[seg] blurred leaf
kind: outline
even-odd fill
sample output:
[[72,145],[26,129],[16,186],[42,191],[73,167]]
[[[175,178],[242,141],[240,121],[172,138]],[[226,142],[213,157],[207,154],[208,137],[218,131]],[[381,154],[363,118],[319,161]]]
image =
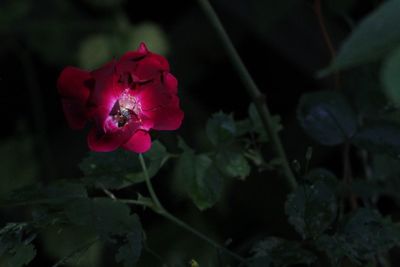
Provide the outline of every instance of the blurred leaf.
[[[85,267],[98,267],[101,261],[102,245],[98,242],[94,242],[95,238],[94,234],[91,228],[86,228],[74,226],[52,226],[54,227],[49,227],[44,230],[41,236],[43,241],[43,247],[45,252],[53,259],[59,260],[71,255],[71,257],[67,257],[66,261],[64,261],[62,266]],[[77,248],[82,248],[81,250],[77,250]]]
[[[168,54],[169,46],[167,37],[161,26],[153,22],[142,22],[142,23],[135,25],[126,33],[128,39],[126,40],[127,44],[131,47],[137,48],[141,42],[145,42],[147,46],[152,52],[164,55]],[[125,50],[130,50],[129,48]]]
[[95,34],[97,35],[92,35],[88,37],[81,42],[78,54],[80,65],[82,67],[85,69],[93,69],[98,68],[104,64],[112,59],[113,55],[112,48],[110,42],[110,37],[104,34]]
[[373,258],[376,254],[385,252],[394,246],[399,244],[400,238],[399,228],[389,221],[382,218],[378,212],[365,208],[361,208],[351,214],[341,229],[336,235],[330,236],[322,236],[317,242],[317,247],[326,252],[335,266],[339,264],[341,259],[345,256],[349,257],[353,261],[360,264],[362,260],[368,260]]
[[208,121],[206,127],[206,132],[208,137],[212,144],[216,146],[220,146],[223,144],[228,144],[232,142],[236,134],[236,126],[232,114],[224,114],[221,110],[220,112],[213,114],[211,118]]
[[71,182],[63,180],[59,180],[45,186],[37,184],[22,187],[10,192],[4,201],[5,206],[7,202],[11,205],[22,203],[33,204],[63,204],[72,200],[82,198],[87,198],[87,193],[85,188],[83,185],[76,182]]
[[218,168],[222,173],[224,175],[228,177],[236,177],[240,179],[245,179],[250,173],[251,169],[249,164],[245,157],[244,158],[243,152],[238,149],[232,148],[228,148],[220,149],[216,154],[215,159],[215,163]]
[[[300,235],[305,239],[309,238],[314,239],[323,233],[330,225],[336,217],[337,207],[337,203],[335,195],[335,190],[332,188],[333,184],[329,183],[331,178],[321,174],[319,179],[312,182],[312,184],[299,186],[293,193],[289,195],[286,204],[286,213],[289,217],[289,221]],[[312,179],[316,179],[317,175],[314,174]]]
[[400,125],[397,123],[386,121],[380,121],[378,122],[370,122],[365,124],[355,135],[352,140],[353,143],[361,148],[367,149],[372,152],[383,153],[396,157],[400,157]]
[[335,60],[329,68],[322,72],[327,73],[337,70],[343,69],[359,65],[368,62],[379,59],[384,56],[398,45],[400,41],[400,34],[396,27],[400,24],[400,18],[398,15],[400,11],[400,2],[396,0],[390,0],[383,3],[374,11],[365,18],[355,29],[352,33],[345,41],[340,49],[338,54]]
[[299,243],[293,241],[289,241],[273,237],[267,239],[256,244],[252,250],[253,254],[254,254],[249,266],[254,267],[283,266],[289,266],[297,264],[304,264],[309,265],[315,261],[316,257],[310,252],[301,247]]
[[28,224],[24,223],[10,223],[3,227],[0,231],[0,262],[1,266],[10,267],[19,267],[26,266],[36,255],[36,251],[34,247],[31,242],[35,239],[36,235],[32,233],[30,228]]
[[[145,180],[137,154],[132,152],[121,149],[107,153],[99,153],[91,152],[88,157],[84,158],[80,164],[80,168],[86,176],[85,180],[90,184],[93,184],[97,186],[102,186],[113,189],[114,188],[119,189],[134,184],[142,182]],[[164,146],[158,141],[154,141],[150,150],[143,154],[148,170],[150,177],[154,176],[168,159],[169,155]]]
[[301,97],[297,112],[298,120],[305,131],[308,135],[321,144],[326,145],[337,145],[342,143],[351,138],[355,132],[357,124],[356,117],[349,104],[341,94],[333,91],[322,91],[318,92],[305,94]]
[[31,8],[31,2],[27,0],[4,0],[0,2],[0,21],[1,29],[16,23],[18,22],[28,14]]
[[382,79],[384,87],[385,92],[389,99],[391,101],[398,105],[400,104],[400,77],[399,73],[400,65],[400,46],[394,52],[390,54],[390,55],[385,62],[382,69]]
[[177,179],[185,189],[189,196],[200,210],[203,210],[211,207],[216,203],[220,196],[222,189],[222,178],[209,156],[203,154],[199,155],[195,155],[193,151],[185,145],[182,139],[180,141],[180,148],[185,149],[178,160],[177,169]]
[[69,220],[75,225],[90,227],[95,230],[102,239],[107,240],[113,235],[121,235],[129,232],[135,228],[137,217],[130,215],[130,210],[128,206],[122,203],[106,198],[99,199],[86,199],[76,200],[69,203],[65,209],[65,212]]
[[35,177],[38,173],[38,167],[33,149],[33,140],[31,136],[25,135],[21,136],[18,136],[0,141],[0,171],[2,175],[0,190],[0,198],[3,197],[11,191],[18,188],[32,183],[35,179]]
[[131,230],[127,235],[124,245],[121,246],[116,256],[116,262],[123,262],[124,267],[130,267],[135,266],[141,254],[142,246],[142,237],[143,235],[141,225],[137,216],[136,216],[134,221],[134,225]]

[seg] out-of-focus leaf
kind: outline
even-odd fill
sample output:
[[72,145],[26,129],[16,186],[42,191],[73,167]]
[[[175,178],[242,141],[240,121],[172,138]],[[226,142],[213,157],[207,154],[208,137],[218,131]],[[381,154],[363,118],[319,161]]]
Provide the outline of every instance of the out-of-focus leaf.
[[331,91],[321,91],[314,93],[309,93],[302,96],[297,111],[298,120],[306,133],[316,141],[324,145],[337,145],[342,143],[351,138],[354,134],[356,130],[357,122],[355,114],[349,104],[343,96],[337,92]]
[[[250,267],[255,267],[282,266],[289,266],[297,264],[305,264],[309,265],[314,262],[316,258],[314,254],[301,247],[299,243],[293,241],[289,241],[274,237],[270,237],[256,244],[253,248],[253,256],[250,262]],[[269,264],[273,263],[273,265]]]
[[130,267],[135,265],[139,259],[141,253],[142,247],[142,243],[143,235],[141,225],[138,218],[135,216],[134,225],[129,233],[127,234],[125,242],[120,248],[116,256],[116,262],[123,262],[124,267]]
[[[145,178],[138,158],[137,154],[124,150],[120,149],[113,152],[107,153],[98,153],[92,152],[81,162],[80,167],[86,176],[85,180],[90,184],[93,184],[101,187],[103,186],[107,188],[122,188],[137,183],[143,182]],[[169,155],[165,148],[159,141],[155,141],[149,151],[143,154],[148,170],[150,177],[156,175],[159,170],[169,157]]]
[[213,145],[218,146],[232,142],[236,134],[236,126],[232,114],[224,114],[223,112],[219,112],[212,115],[212,116],[208,121],[206,127],[206,132],[209,139]]
[[19,267],[26,266],[36,255],[36,250],[31,242],[35,239],[36,235],[32,233],[30,228],[28,224],[24,223],[10,223],[3,227],[0,231],[0,262],[1,266],[10,267]]
[[[315,239],[327,229],[336,217],[337,207],[336,197],[335,196],[334,181],[330,181],[331,178],[321,174],[320,178],[311,182],[313,183],[309,185],[302,185],[297,188],[296,191],[289,195],[286,204],[286,212],[289,217],[289,222],[293,225],[296,230],[304,239],[309,238]],[[315,173],[312,179],[316,179],[317,175]]]
[[21,187],[32,183],[35,179],[35,177],[38,173],[38,166],[34,155],[33,146],[33,140],[31,136],[20,136],[15,138],[4,139],[0,144],[0,171],[2,175],[0,191],[0,197],[3,197],[11,191]]
[[378,212],[365,208],[361,208],[351,214],[340,230],[336,235],[331,236],[323,235],[317,242],[317,247],[326,252],[335,266],[340,263],[340,260],[345,256],[349,257],[353,262],[359,263],[363,260],[369,260],[379,253],[385,252],[394,246],[399,244],[400,238],[400,232],[398,227],[388,220],[383,219]]
[[398,123],[386,121],[376,121],[367,123],[359,130],[353,138],[352,141],[355,145],[368,150],[372,152],[382,153],[390,155],[396,157],[400,157],[400,126]]
[[389,52],[398,46],[400,39],[400,34],[396,27],[400,24],[400,18],[398,15],[400,11],[400,2],[396,0],[385,1],[385,2],[362,21],[345,41],[340,49],[338,54],[335,60],[329,68],[322,72],[327,73],[337,70],[351,67],[382,58]]
[[216,203],[220,196],[222,188],[222,177],[210,158],[210,157],[204,154],[195,155],[193,151],[184,144],[183,140],[180,140],[180,146],[184,151],[179,158],[177,166],[177,179],[185,189],[189,196],[200,210],[203,210],[211,207]]
[[384,87],[385,92],[391,102],[393,102],[398,105],[400,104],[400,77],[399,73],[400,65],[400,46],[395,50],[394,50],[386,60],[382,69],[382,79]]
[[66,215],[71,222],[77,225],[91,227],[95,230],[102,239],[108,240],[113,235],[119,235],[127,233],[135,226],[137,218],[134,216],[130,215],[130,210],[128,206],[122,203],[106,198],[102,198],[100,199],[84,199],[76,200],[68,204],[65,210]]
[[99,67],[108,62],[112,59],[113,55],[111,42],[110,37],[104,34],[97,34],[88,37],[81,42],[78,54],[80,65],[85,69],[94,69]]
[[[102,244],[99,242],[95,242],[95,236],[91,228],[86,228],[74,226],[60,227],[62,226],[54,226],[45,229],[42,234],[41,237],[43,241],[43,249],[49,256],[55,260],[59,260],[64,258],[68,255],[73,255],[64,262],[65,266],[82,267],[98,267],[101,261],[102,249]],[[77,250],[77,248],[82,248],[82,250]],[[87,243],[87,247],[83,245]]]
[[236,177],[240,179],[245,179],[249,175],[251,170],[250,166],[248,162],[244,156],[242,151],[234,148],[228,148],[228,147],[220,150],[216,153],[215,158],[215,163],[218,168],[222,173],[224,175],[228,177]]
[[83,1],[89,4],[94,7],[99,8],[106,8],[108,9],[118,7],[126,0],[85,0]]

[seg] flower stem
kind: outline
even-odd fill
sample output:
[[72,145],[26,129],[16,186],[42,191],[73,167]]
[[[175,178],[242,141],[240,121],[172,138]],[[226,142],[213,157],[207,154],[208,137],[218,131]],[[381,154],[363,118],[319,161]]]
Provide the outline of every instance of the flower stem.
[[298,186],[294,175],[291,169],[280,139],[274,127],[272,117],[268,107],[265,101],[265,95],[261,93],[244,64],[232,43],[222,24],[213,8],[210,4],[208,0],[198,0],[198,2],[217,32],[225,48],[232,63],[244,85],[247,91],[255,105],[260,116],[263,124],[270,138],[276,154],[280,158],[283,172],[288,186],[292,191]]
[[145,161],[142,154],[139,154],[139,159],[145,178],[146,185],[150,194],[152,200],[156,206],[158,208],[162,210],[164,209],[159,200],[155,192],[151,182],[150,180],[150,176],[149,176]]
[[140,205],[145,204],[144,206],[150,207],[154,211],[165,218],[195,235],[211,245],[215,248],[229,255],[233,258],[241,262],[245,262],[245,259],[238,255],[232,252],[226,248],[220,245],[208,237],[187,224],[171,214],[162,206],[155,192],[151,182],[145,162],[142,154],[139,154],[139,158],[144,175],[146,184],[152,200],[154,203],[154,205],[149,205],[146,203],[134,200],[130,201],[125,201],[123,202],[128,203]]

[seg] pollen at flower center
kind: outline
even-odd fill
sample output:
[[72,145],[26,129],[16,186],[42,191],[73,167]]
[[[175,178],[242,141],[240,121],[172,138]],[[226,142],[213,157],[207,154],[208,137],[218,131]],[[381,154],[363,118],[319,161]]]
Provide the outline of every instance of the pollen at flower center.
[[125,89],[121,96],[115,104],[110,114],[114,119],[118,126],[118,127],[122,127],[128,123],[131,119],[140,120],[139,116],[142,111],[141,104],[138,99],[130,94],[129,93],[129,89]]

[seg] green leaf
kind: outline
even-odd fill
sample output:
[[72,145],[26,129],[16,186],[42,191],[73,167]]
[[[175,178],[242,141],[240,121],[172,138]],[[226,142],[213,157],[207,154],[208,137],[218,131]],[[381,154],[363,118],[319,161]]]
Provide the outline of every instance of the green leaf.
[[136,216],[131,216],[129,207],[122,203],[106,198],[102,198],[100,199],[82,199],[71,202],[65,209],[65,213],[67,217],[73,224],[90,227],[95,230],[102,239],[107,240],[113,235],[120,235],[128,232],[135,227],[136,221]]
[[[248,112],[249,116],[252,126],[252,131],[256,132],[259,135],[260,141],[265,142],[269,141],[268,135],[262,122],[255,105],[256,104],[252,103],[249,106]],[[272,118],[273,126],[276,132],[282,131],[283,127],[281,124],[281,119],[279,115],[273,115]]]
[[202,210],[212,207],[216,203],[220,196],[222,188],[222,178],[210,157],[204,154],[199,155],[195,155],[192,149],[188,148],[181,138],[180,142],[180,146],[185,148],[178,161],[177,168],[177,179],[185,189],[189,196],[198,208]]
[[127,234],[125,242],[120,248],[116,256],[116,262],[123,262],[124,267],[130,267],[135,266],[141,254],[143,238],[142,228],[138,217],[135,217],[134,221],[134,225],[129,233]]
[[224,175],[228,177],[232,177],[232,178],[236,177],[243,180],[249,175],[251,170],[250,166],[248,162],[244,156],[242,151],[234,148],[225,148],[220,150],[216,154],[215,159],[215,163],[218,168],[222,173]]
[[258,243],[252,248],[253,257],[250,261],[250,267],[262,267],[260,266],[266,267],[270,266],[270,263],[273,262],[273,266],[289,266],[297,264],[305,264],[309,265],[315,261],[316,259],[315,255],[301,247],[300,243],[289,241],[273,237],[271,237]]
[[384,121],[374,121],[365,124],[365,126],[361,128],[353,138],[352,142],[359,147],[366,149],[372,152],[381,153],[387,154],[396,157],[400,157],[400,124],[394,122]]
[[321,144],[330,146],[340,144],[352,137],[356,130],[357,123],[355,114],[346,99],[339,93],[332,91],[322,91],[318,92],[305,94],[301,97],[297,112],[298,119],[302,127],[308,135]]
[[397,29],[400,24],[400,18],[398,14],[400,13],[400,2],[397,0],[393,0],[389,1],[386,1],[378,8],[365,18],[355,29],[352,33],[345,41],[340,49],[338,54],[335,60],[330,67],[321,74],[326,74],[330,72],[355,66],[382,58],[389,52],[398,46],[400,39],[400,33]]
[[[125,150],[119,149],[115,151],[107,153],[99,153],[91,152],[88,157],[84,158],[80,165],[81,170],[83,171],[86,177],[85,180],[87,183],[102,187],[114,189],[119,189],[137,183],[143,182],[145,179],[137,154]],[[143,154],[148,170],[150,177],[154,176],[168,159],[169,155],[163,145],[158,141],[154,141],[150,150]]]
[[225,114],[221,111],[212,115],[212,116],[208,121],[206,127],[206,132],[209,139],[213,145],[217,146],[228,143],[232,142],[236,134],[236,125],[233,118],[233,114]]
[[383,219],[377,211],[365,208],[360,208],[348,217],[343,226],[338,233],[332,236],[322,236],[317,242],[317,247],[326,252],[334,264],[339,263],[341,259],[345,256],[349,257],[353,262],[360,263],[364,260],[369,260],[379,253],[386,252],[394,246],[399,244],[400,238],[400,233],[398,227],[394,225],[391,221]]
[[398,105],[400,104],[400,77],[399,73],[400,65],[400,47],[398,47],[386,60],[383,65],[381,74],[385,92],[390,101],[391,101]]
[[36,255],[36,251],[34,247],[31,243],[36,237],[36,234],[32,233],[29,225],[25,223],[10,223],[3,227],[0,231],[0,265],[8,267],[19,267],[26,266]]
[[314,180],[317,175],[314,172],[313,177],[313,183],[309,185],[303,185],[298,187],[295,192],[289,195],[286,204],[286,214],[288,215],[290,224],[292,224],[296,230],[304,239],[309,238],[315,239],[325,231],[331,224],[336,217],[337,207],[337,203],[334,189],[332,188],[333,184],[329,177],[320,173],[320,179]]

